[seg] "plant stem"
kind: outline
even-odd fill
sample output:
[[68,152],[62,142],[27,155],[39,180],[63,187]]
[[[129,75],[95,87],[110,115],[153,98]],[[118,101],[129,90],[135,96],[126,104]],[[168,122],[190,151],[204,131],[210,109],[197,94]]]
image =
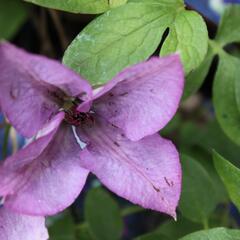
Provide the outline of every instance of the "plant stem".
[[52,19],[56,29],[59,36],[59,40],[63,51],[65,50],[68,45],[68,41],[66,37],[65,32],[63,27],[59,16],[57,11],[50,9],[48,10],[50,15]]
[[209,228],[209,223],[207,218],[203,220],[203,226],[205,230],[208,230]]

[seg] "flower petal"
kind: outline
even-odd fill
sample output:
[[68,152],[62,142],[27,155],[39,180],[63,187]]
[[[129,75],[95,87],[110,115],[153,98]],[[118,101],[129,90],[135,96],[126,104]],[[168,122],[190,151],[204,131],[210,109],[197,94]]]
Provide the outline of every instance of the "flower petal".
[[96,112],[113,124],[123,129],[127,137],[132,140],[136,141],[148,135],[155,133],[165,126],[174,115],[178,107],[183,90],[184,80],[184,75],[182,66],[178,55],[173,55],[162,58],[152,58],[147,62],[141,63],[127,69],[121,73],[101,90],[95,96],[94,108]]
[[36,141],[33,141],[15,154],[6,159],[0,166],[0,196],[5,197],[10,194],[12,194],[20,187],[24,184],[26,180],[32,173],[29,171],[27,171],[30,164],[42,154],[52,140],[56,133],[64,117],[64,113],[61,112],[52,119],[42,130],[37,137]]
[[90,97],[91,93],[91,88],[89,84],[72,71],[67,68],[56,61],[40,56],[30,54],[7,43],[0,43],[0,103],[2,111],[4,112],[11,123],[21,134],[27,137],[30,137],[37,133],[51,116],[57,112],[62,103],[62,99],[66,94],[70,96],[77,96],[83,94],[85,91]]
[[3,240],[34,240],[47,240],[48,238],[48,232],[45,226],[45,221],[44,217],[34,217],[23,215],[19,215],[1,207],[0,212],[0,239]]
[[157,134],[144,138],[137,142],[133,142],[127,139],[121,132],[121,130],[113,126],[102,119],[97,119],[93,128],[78,129],[78,133],[81,137],[83,141],[88,143],[87,150],[81,153],[81,163],[83,167],[88,169],[92,172],[111,190],[120,196],[144,207],[163,212],[175,217],[175,210],[179,200],[181,187],[181,171],[178,152],[171,142],[162,138]]
[[[63,123],[52,141],[40,156],[34,159],[32,163],[13,172],[9,171],[5,173],[13,176],[18,174],[24,177],[24,179],[20,186],[12,195],[8,195],[5,200],[4,206],[19,213],[31,215],[52,215],[61,211],[73,203],[81,191],[85,183],[88,173],[89,172],[80,166],[79,154],[81,149],[76,140],[70,126]],[[21,160],[17,163],[21,166]],[[33,156],[29,154],[29,159]]]

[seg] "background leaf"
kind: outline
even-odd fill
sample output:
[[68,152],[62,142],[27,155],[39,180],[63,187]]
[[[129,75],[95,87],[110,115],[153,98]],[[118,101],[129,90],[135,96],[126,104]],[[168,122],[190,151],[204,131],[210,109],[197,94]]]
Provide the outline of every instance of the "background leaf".
[[191,148],[191,152],[188,152],[188,154],[192,154],[190,156],[194,157],[204,168],[208,173],[214,185],[216,200],[219,203],[224,203],[228,202],[229,199],[227,193],[223,184],[214,166],[213,160],[212,159],[212,155],[208,152],[203,149],[194,147],[196,148]]
[[94,188],[89,191],[85,201],[85,218],[88,225],[90,231],[94,237],[94,239],[101,240],[115,240],[120,239],[121,235],[123,231],[123,222],[121,217],[120,210],[117,204],[106,191],[101,188]]
[[208,73],[215,54],[214,53],[210,45],[208,48],[207,56],[206,54],[204,61],[200,64],[200,66],[188,74],[185,80],[185,84],[184,91],[183,99],[185,99],[194,93],[200,88],[204,81]]
[[204,223],[206,222],[211,214],[215,208],[217,203],[216,198],[214,186],[212,181],[209,175],[205,169],[195,160],[187,155],[184,155],[181,157],[182,161],[183,176],[182,185],[182,190],[180,202],[179,206],[181,212],[183,216],[195,222]]
[[210,120],[207,124],[201,125],[191,122],[186,121],[180,128],[180,135],[179,139],[180,145],[180,150],[185,151],[190,148],[194,148],[196,153],[196,147],[201,148],[205,150],[210,154],[210,158],[212,159],[212,149],[215,149],[219,153],[225,156],[233,163],[240,167],[239,162],[240,151],[240,147],[233,142],[226,136],[216,120]]
[[219,65],[215,77],[213,91],[213,97],[214,105],[216,113],[217,120],[218,120],[223,130],[230,139],[239,145],[240,143],[240,115],[239,108],[236,95],[237,91],[236,88],[240,86],[239,84],[235,84],[239,81],[240,71],[240,60],[226,53],[220,55]]
[[65,211],[65,212],[54,217],[49,218],[48,220],[50,223],[50,227],[48,228],[50,237],[51,240],[76,240],[75,235],[75,224],[73,219],[69,211]]
[[223,46],[229,43],[236,42],[240,42],[240,23],[239,25],[240,19],[240,6],[236,4],[237,5],[231,5],[225,9],[224,14],[221,20],[220,26],[219,26],[217,34],[215,40],[221,44]]
[[104,12],[110,9],[121,5],[126,3],[128,1],[126,0],[76,0],[70,0],[66,1],[56,0],[24,0],[26,1],[34,3],[38,5],[46,7],[65,11],[75,13],[86,13],[95,14]]
[[240,211],[240,170],[216,152],[214,152],[213,155],[214,163],[217,171],[222,180],[225,185],[230,197],[233,202],[238,208]]
[[0,3],[0,40],[3,39],[9,39],[13,37],[17,32],[21,25],[23,24],[27,17],[27,12],[26,7],[21,0],[1,0]]
[[136,240],[157,240],[155,239],[160,240],[170,240],[169,238],[164,235],[161,234],[157,232],[151,232],[153,233],[146,234],[135,239]]
[[238,230],[232,230],[224,228],[215,228],[213,229],[200,231],[195,233],[190,234],[180,239],[181,240],[240,240],[240,231]]
[[189,221],[189,220],[182,217],[180,217],[176,220],[178,221],[170,220],[162,224],[156,231],[165,235],[168,236],[169,240],[175,240],[180,238],[181,237],[186,235],[186,234],[194,232],[198,230],[202,229],[202,226],[199,224]]
[[94,240],[91,234],[87,225],[88,224],[82,224],[78,226],[77,227],[76,233],[77,237],[76,240]]
[[208,34],[205,22],[199,14],[193,11],[187,11],[183,10],[178,12],[171,26],[170,25],[170,30],[169,34],[162,47],[160,52],[162,56],[168,55],[174,52],[178,52],[180,54],[185,70],[186,74],[198,67],[203,60],[207,52],[208,44],[207,40],[208,38]]

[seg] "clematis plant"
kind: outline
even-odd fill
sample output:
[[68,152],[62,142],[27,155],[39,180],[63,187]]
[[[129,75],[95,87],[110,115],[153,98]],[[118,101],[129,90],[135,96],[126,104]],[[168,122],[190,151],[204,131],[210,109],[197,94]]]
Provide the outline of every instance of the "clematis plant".
[[[176,112],[183,91],[184,77],[182,66],[178,54],[162,58],[154,58],[126,69],[105,85],[100,88],[93,90],[86,80],[56,61],[25,52],[8,43],[0,43],[0,106],[2,111],[14,127],[25,137],[32,138],[30,143],[14,155],[6,159],[0,167],[0,195],[2,199],[3,207],[0,211],[0,238],[5,240],[4,236],[11,236],[10,239],[31,239],[26,237],[29,231],[36,232],[39,240],[46,239],[47,235],[44,227],[43,216],[56,214],[72,204],[81,191],[90,172],[94,173],[104,185],[116,194],[144,207],[168,214],[176,218],[176,209],[179,199],[181,188],[181,170],[178,151],[170,141],[159,136],[158,131],[166,125]],[[15,238],[16,230],[20,232],[20,237]],[[12,227],[19,224],[19,228]]]

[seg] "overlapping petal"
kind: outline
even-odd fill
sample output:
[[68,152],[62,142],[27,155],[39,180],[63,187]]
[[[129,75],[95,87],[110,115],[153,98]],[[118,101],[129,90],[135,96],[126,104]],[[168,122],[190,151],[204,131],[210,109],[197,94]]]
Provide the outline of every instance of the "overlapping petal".
[[162,58],[153,58],[146,62],[138,64],[125,70],[110,82],[95,95],[94,108],[95,111],[111,123],[121,128],[129,139],[136,141],[144,137],[155,133],[165,126],[174,115],[178,107],[183,90],[184,78],[183,69],[178,55],[174,55]]
[[34,141],[24,148],[15,154],[5,160],[0,166],[0,196],[4,197],[15,192],[19,188],[27,181],[28,175],[32,175],[31,171],[27,171],[29,166],[31,166],[33,160],[37,158],[42,154],[54,137],[63,119],[64,115],[63,113],[59,113],[42,129],[41,133],[38,137],[38,139]]
[[31,54],[19,49],[8,43],[1,43],[0,46],[0,102],[2,111],[4,112],[9,120],[18,131],[26,137],[30,137],[37,133],[52,115],[56,114],[62,103],[63,98],[66,94],[70,96],[80,96],[85,93],[86,93],[89,98],[91,95],[91,88],[89,84],[75,73],[62,65],[56,61],[44,57]]
[[100,117],[92,128],[78,128],[78,134],[84,142],[88,143],[87,150],[81,153],[81,163],[83,167],[88,169],[92,172],[111,190],[120,196],[144,207],[163,212],[175,217],[175,210],[179,200],[181,185],[181,171],[178,152],[171,142],[162,138],[156,134],[142,139],[137,142],[132,142],[125,137],[121,130],[108,123]]
[[20,215],[3,208],[1,208],[0,211],[0,239],[3,240],[47,240],[48,238],[48,234],[47,230],[45,226],[45,221],[44,217],[33,217],[24,215]]
[[15,155],[9,159],[6,160],[0,171],[1,178],[0,181],[0,195],[4,196],[5,200],[4,207],[23,214],[44,216],[54,214],[68,207],[77,197],[84,185],[88,174],[88,171],[82,168],[79,163],[79,153],[81,150],[75,138],[71,128],[64,123],[62,123],[54,137],[51,136],[51,142],[48,141],[48,145],[44,150],[40,150],[42,146],[40,141],[46,141],[46,138],[50,139],[49,135],[39,138],[20,151]]

